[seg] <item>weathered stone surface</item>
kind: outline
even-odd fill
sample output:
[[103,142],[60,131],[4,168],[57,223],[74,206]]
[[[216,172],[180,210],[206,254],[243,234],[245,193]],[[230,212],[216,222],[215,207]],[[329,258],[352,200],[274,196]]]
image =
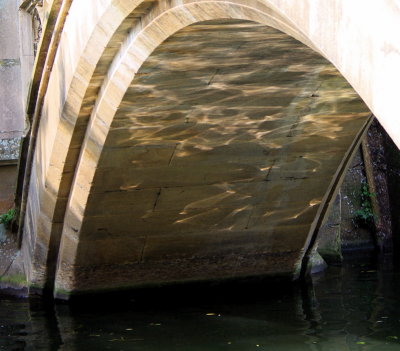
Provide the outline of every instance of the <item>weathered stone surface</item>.
[[13,59],[18,61],[19,55],[19,44],[18,11],[18,1],[12,0],[2,0],[0,3],[0,42],[2,46],[2,50],[0,52],[0,60]]
[[[162,283],[183,280],[198,280],[258,275],[283,274],[295,275],[304,252],[312,223],[335,172],[354,137],[365,123],[367,112],[355,94],[326,61],[286,36],[269,28],[248,22],[233,22],[225,21],[193,25],[169,38],[149,57],[130,84],[109,128],[99,120],[88,139],[87,163],[82,157],[69,214],[71,230],[65,231],[57,280],[58,288],[66,291],[105,288],[102,272],[109,277],[108,287]],[[98,104],[99,114],[113,113],[112,109],[104,109]],[[174,271],[167,274],[159,265],[171,266]],[[184,49],[183,43],[191,43],[190,49]],[[287,54],[296,51],[296,57]],[[104,147],[99,146],[104,137]]]
[[16,165],[9,165],[0,167],[0,180],[1,178],[0,185],[0,214],[2,214],[9,210],[13,205],[14,194],[15,184],[17,169]]
[[373,231],[364,224],[356,214],[357,211],[363,211],[362,203],[362,183],[366,184],[367,180],[365,174],[364,167],[361,160],[362,156],[360,151],[355,156],[350,167],[340,192],[341,200],[341,230],[342,250],[350,250],[357,248],[374,249],[374,238]]
[[18,19],[18,2],[14,0],[1,0],[0,5],[0,83],[0,160],[14,160],[18,159],[19,139],[22,135],[24,127],[24,116],[22,107],[21,72],[20,47]]
[[[194,257],[183,259],[170,259],[163,261],[146,262],[141,264],[129,263],[116,265],[86,266],[63,266],[62,272],[57,278],[57,286],[55,292],[55,296],[62,299],[67,299],[72,295],[82,293],[99,292],[127,288],[136,288],[146,286],[156,286],[183,282],[220,281],[258,276],[263,277],[288,277],[292,272],[285,271],[283,267],[288,267],[283,263],[292,261],[298,256],[298,252],[279,252],[272,254],[231,255],[219,256]],[[79,288],[75,290],[65,283],[75,279],[80,282]],[[68,272],[76,272],[73,278]],[[232,261],[235,261],[235,269],[232,268]]]
[[323,226],[319,229],[318,240],[318,252],[328,264],[340,264],[343,258],[342,253],[341,228],[341,198],[340,192],[331,206],[330,212]]
[[318,251],[328,263],[340,264],[342,260],[342,251],[361,250],[374,250],[375,246],[373,222],[372,217],[370,222],[364,221],[359,214],[366,210],[362,205],[362,187],[367,184],[364,162],[360,148],[355,154],[336,197],[331,207],[330,213],[323,226],[320,228],[318,236]]
[[385,132],[375,119],[370,128],[362,144],[363,156],[365,163],[365,171],[368,183],[368,191],[370,195],[369,199],[374,218],[370,218],[370,223],[374,222],[375,230],[375,240],[377,248],[382,252],[387,253],[393,252],[393,231],[391,215],[390,198],[388,175],[388,170],[385,146]]
[[21,139],[19,137],[17,138],[10,138],[0,139],[0,164],[3,164],[12,162],[16,163],[19,157],[20,143]]
[[[363,8],[371,21],[366,21],[364,16],[354,16],[354,8],[347,3],[312,4],[307,1],[298,2],[235,0],[228,3],[223,1],[147,2],[136,7],[140,2],[112,0],[73,2],[63,34],[45,100],[36,158],[37,188],[32,190],[31,223],[35,226],[43,207],[50,220],[35,243],[42,254],[32,255],[40,268],[47,257],[49,238],[62,237],[59,259],[58,285],[67,290],[95,287],[102,270],[96,265],[96,279],[84,281],[82,272],[91,272],[90,256],[85,264],[77,264],[86,246],[79,247],[80,240],[98,234],[96,224],[110,220],[106,208],[96,211],[96,199],[105,191],[133,194],[137,190],[149,190],[156,199],[144,205],[148,228],[168,229],[177,221],[194,217],[193,224],[224,223],[234,212],[238,224],[244,222],[262,232],[270,222],[276,228],[290,228],[290,234],[300,225],[311,222],[325,194],[323,184],[328,185],[364,119],[364,107],[332,67],[318,67],[321,58],[313,59],[302,47],[287,49],[287,38],[271,32],[268,37],[259,39],[264,27],[243,22],[230,22],[237,26],[234,31],[225,23],[205,23],[189,26],[205,20],[243,19],[274,26],[299,39],[331,60],[357,90],[379,118],[383,118],[392,135],[398,135],[393,95],[399,82],[397,56],[398,38],[389,34],[396,32],[398,9],[388,0],[378,3],[386,17],[380,33],[371,27],[378,5],[368,1]],[[237,208],[227,206],[228,200],[215,202],[215,186],[227,186],[229,195],[234,185],[259,183],[267,182],[267,193],[278,195],[280,200],[262,197],[256,187],[245,193],[248,199],[260,198],[260,202],[235,198]],[[297,251],[282,263],[281,271],[294,273],[310,234],[302,228],[296,237]],[[122,233],[122,216],[115,216],[116,225],[101,231]],[[54,207],[45,207],[43,190],[55,194]],[[184,188],[188,197],[183,201],[174,201],[173,189]],[[60,210],[69,196],[64,226],[53,220],[63,218]],[[200,187],[205,198],[195,200],[195,187]],[[130,207],[123,208],[118,204],[115,212],[129,213]],[[285,245],[280,238],[271,249]],[[101,205],[112,206],[119,200],[114,199]],[[120,264],[111,264],[114,276]],[[221,203],[221,209],[216,214],[211,210]],[[145,227],[132,236],[142,237]],[[100,252],[108,247],[97,241]],[[382,50],[382,33],[388,34]],[[61,226],[65,232],[52,236]],[[268,39],[274,40],[277,46],[268,45]],[[302,189],[309,185],[310,196]],[[46,275],[38,269],[37,276]],[[191,208],[200,201],[203,205]],[[37,228],[28,228],[33,234]]]

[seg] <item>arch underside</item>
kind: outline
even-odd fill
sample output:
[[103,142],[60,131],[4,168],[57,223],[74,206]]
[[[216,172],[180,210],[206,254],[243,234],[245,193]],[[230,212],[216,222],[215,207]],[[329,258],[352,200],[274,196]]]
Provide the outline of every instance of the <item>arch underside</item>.
[[[234,20],[218,20],[198,23],[180,30],[164,42],[144,61],[125,93],[105,134],[103,145],[92,124],[76,173],[64,223],[57,275],[57,289],[64,291],[96,290],[184,281],[195,281],[266,275],[296,276],[309,241],[310,231],[325,194],[354,138],[365,123],[368,112],[364,104],[332,65],[313,51],[281,32],[254,22]],[[86,168],[94,174],[86,186],[79,182],[85,177]],[[96,163],[85,162],[85,152],[89,155],[99,153]],[[77,206],[78,199],[83,188],[87,199]]]
[[83,2],[73,1],[61,36],[43,104],[27,204],[22,248],[27,279],[33,287],[55,289],[57,297],[83,291],[178,281],[217,279],[252,275],[296,275],[330,186],[344,163],[346,152],[366,121],[367,109],[338,72],[317,54],[287,36],[268,27],[274,27],[299,40],[334,63],[379,118],[391,118],[392,100],[377,92],[383,91],[380,78],[397,83],[382,67],[381,37],[355,20],[347,3],[328,2],[311,10],[303,2],[287,3],[276,0],[187,0],[183,1],[87,0]]

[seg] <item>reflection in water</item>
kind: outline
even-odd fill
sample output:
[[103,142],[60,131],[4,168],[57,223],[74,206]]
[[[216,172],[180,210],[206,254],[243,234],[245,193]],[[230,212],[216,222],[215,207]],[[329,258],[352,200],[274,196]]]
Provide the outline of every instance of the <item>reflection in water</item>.
[[266,283],[219,288],[209,287],[205,289],[191,288],[168,290],[157,290],[120,298],[104,297],[96,301],[86,301],[82,304],[44,306],[40,302],[2,298],[0,302],[0,350],[172,350],[176,351],[219,350],[316,350],[324,351],[351,350],[400,350],[400,302],[397,298],[400,292],[399,274],[386,264],[346,262],[344,268],[332,267],[322,276],[314,278],[313,285],[289,287],[282,291],[274,290]]

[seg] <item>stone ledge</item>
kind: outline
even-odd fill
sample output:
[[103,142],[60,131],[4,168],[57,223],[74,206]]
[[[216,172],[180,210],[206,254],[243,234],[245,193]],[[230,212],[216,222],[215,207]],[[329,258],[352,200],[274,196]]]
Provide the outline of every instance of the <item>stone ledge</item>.
[[20,137],[16,137],[14,138],[4,139],[0,139],[0,165],[16,164],[18,162],[21,139]]

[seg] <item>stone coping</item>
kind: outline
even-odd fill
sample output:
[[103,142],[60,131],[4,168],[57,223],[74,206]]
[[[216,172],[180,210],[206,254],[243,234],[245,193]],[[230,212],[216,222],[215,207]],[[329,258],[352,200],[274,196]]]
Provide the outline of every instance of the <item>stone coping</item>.
[[16,138],[0,139],[0,166],[2,165],[15,164],[18,162],[21,139],[20,137],[14,137]]

